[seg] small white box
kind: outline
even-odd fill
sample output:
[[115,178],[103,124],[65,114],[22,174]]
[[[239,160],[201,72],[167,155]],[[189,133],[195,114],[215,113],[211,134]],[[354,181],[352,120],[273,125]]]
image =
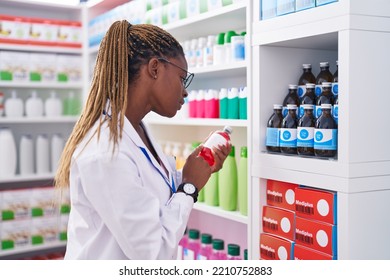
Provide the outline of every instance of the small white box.
[[55,216],[53,217],[36,218],[32,220],[31,241],[32,246],[33,245],[41,245],[55,242],[59,240],[59,222],[58,224],[59,216]]
[[2,203],[0,206],[3,221],[8,220],[15,220],[26,219],[31,218],[31,189],[23,189],[21,190],[11,190],[3,191],[2,199]]
[[295,0],[277,0],[277,7],[276,11],[278,17],[279,16],[295,12]]
[[31,246],[31,220],[27,220],[2,222],[1,235],[0,233],[1,247],[2,250],[10,250],[14,249],[25,248]]
[[262,0],[261,3],[261,19],[263,20],[271,18],[276,17],[277,0]]

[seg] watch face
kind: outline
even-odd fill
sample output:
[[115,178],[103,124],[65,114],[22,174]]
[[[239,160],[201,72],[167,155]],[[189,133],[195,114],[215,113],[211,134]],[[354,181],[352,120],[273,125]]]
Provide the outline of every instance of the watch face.
[[186,192],[184,193],[190,194],[194,194],[196,191],[196,189],[194,185],[187,183],[185,185],[184,183],[183,190]]

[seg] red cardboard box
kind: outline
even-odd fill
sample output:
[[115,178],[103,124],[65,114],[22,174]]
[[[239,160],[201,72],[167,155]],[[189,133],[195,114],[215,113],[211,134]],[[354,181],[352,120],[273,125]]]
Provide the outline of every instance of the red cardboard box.
[[296,226],[295,241],[297,244],[305,246],[310,248],[333,256],[337,256],[337,229],[336,225],[334,225],[314,220],[306,219],[296,216]]
[[293,260],[294,250],[294,241],[288,240],[271,234],[265,233],[260,233],[260,258],[264,260]]
[[274,234],[281,237],[286,238],[290,240],[295,240],[295,213],[292,211],[279,208],[271,206],[263,206],[262,223],[263,231],[265,232]]
[[267,196],[267,204],[272,206],[276,206],[282,208],[290,210],[295,211],[295,189],[299,186],[296,184],[272,180],[267,180],[267,188],[266,192]]
[[307,247],[299,245],[300,244],[295,244],[294,249],[294,260],[333,260],[338,259],[333,256],[314,250],[311,249]]
[[337,197],[336,192],[329,191],[325,190],[300,186],[295,191],[295,207],[296,215],[304,218],[317,220],[332,224],[337,224]]

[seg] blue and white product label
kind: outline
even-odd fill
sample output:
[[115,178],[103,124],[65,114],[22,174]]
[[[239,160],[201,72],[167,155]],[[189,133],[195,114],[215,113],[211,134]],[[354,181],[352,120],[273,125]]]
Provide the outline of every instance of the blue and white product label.
[[266,146],[278,147],[279,146],[280,136],[279,137],[280,129],[278,128],[272,128],[268,127],[266,133]]
[[300,99],[301,99],[306,92],[306,85],[299,85],[298,88],[298,95]]
[[315,129],[314,132],[314,149],[321,150],[337,150],[337,134],[338,130],[336,129]]
[[314,127],[298,127],[297,130],[297,147],[314,147]]
[[[318,118],[320,117],[322,113],[322,109],[320,105],[319,106],[315,106],[315,111],[314,109],[315,115],[315,117]],[[333,114],[333,111],[334,109],[332,105],[331,110],[331,114]]]
[[338,83],[336,82],[337,83],[332,83],[332,87],[331,90],[334,96],[337,96],[338,94]]
[[320,85],[315,85],[315,94],[317,97],[321,95],[322,91],[322,86]]
[[[304,113],[304,109],[302,105],[300,106],[299,107],[298,118],[299,118],[303,117]],[[313,105],[313,111],[315,117],[316,111],[316,107],[317,106]]]
[[333,108],[333,114],[332,112],[333,117],[337,124],[338,124],[338,105],[334,105]]
[[280,131],[280,147],[293,147],[291,148],[297,147],[297,129],[295,128],[281,128]]
[[[283,106],[282,110],[282,114],[283,118],[287,116],[288,112],[287,106]],[[297,107],[296,112],[297,117],[299,113],[299,107]]]

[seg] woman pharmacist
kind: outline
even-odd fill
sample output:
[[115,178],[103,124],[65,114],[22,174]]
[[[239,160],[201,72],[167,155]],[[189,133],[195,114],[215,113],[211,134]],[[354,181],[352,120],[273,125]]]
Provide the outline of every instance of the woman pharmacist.
[[212,172],[219,171],[231,148],[230,144],[214,149],[216,164],[210,167],[203,158],[198,156],[201,147],[197,148],[188,158],[181,174],[175,171],[175,161],[163,154],[162,150],[142,121],[145,115],[151,111],[166,117],[173,117],[181,107],[187,94],[186,89],[194,76],[186,70],[187,66],[182,47],[170,34],[153,25],[132,25],[126,21],[117,21],[110,27],[103,40],[99,50],[91,88],[86,104],[79,120],[73,130],[63,152],[55,179],[57,188],[70,188],[71,208],[68,225],[68,239],[65,259],[175,259],[179,241],[182,237],[198,192],[204,187]]

